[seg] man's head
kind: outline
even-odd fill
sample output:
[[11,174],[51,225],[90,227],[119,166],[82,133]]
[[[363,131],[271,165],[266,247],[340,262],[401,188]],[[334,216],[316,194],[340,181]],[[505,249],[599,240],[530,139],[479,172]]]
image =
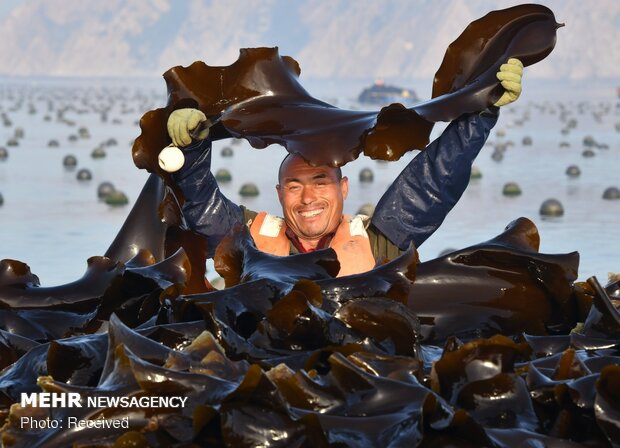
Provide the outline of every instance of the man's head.
[[342,176],[340,168],[325,166],[313,166],[307,163],[301,156],[290,154],[283,160],[278,175],[279,183],[276,187],[287,225],[299,238],[306,248],[314,248],[320,239],[325,235],[335,231],[341,220],[343,209],[343,203],[348,193],[348,179]]

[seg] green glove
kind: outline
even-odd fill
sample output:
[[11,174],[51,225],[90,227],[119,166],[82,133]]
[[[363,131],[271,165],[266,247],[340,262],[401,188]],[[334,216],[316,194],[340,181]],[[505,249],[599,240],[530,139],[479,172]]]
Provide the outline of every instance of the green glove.
[[523,64],[518,59],[510,58],[506,63],[501,65],[499,72],[495,75],[501,82],[501,84],[505,91],[499,99],[494,105],[500,107],[511,103],[517,100],[521,94],[522,88],[521,82],[523,70]]
[[200,140],[206,139],[209,133],[208,121],[204,113],[197,109],[186,108],[173,111],[170,115],[167,122],[167,127],[168,133],[175,147],[183,147],[191,144],[193,138]]

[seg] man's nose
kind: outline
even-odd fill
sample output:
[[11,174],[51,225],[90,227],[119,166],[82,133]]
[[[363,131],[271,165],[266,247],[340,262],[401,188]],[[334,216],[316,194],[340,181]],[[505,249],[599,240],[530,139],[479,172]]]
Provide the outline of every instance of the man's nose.
[[313,202],[316,198],[316,194],[314,190],[313,186],[309,185],[303,187],[301,198],[303,204],[309,204]]

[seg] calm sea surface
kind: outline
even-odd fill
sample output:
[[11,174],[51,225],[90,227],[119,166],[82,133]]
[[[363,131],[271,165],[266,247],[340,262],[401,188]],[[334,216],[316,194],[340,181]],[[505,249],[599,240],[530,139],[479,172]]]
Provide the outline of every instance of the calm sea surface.
[[[148,175],[135,167],[131,159],[131,145],[140,132],[137,122],[145,111],[166,105],[164,80],[0,78],[0,146],[8,150],[8,157],[0,162],[0,193],[5,201],[0,207],[0,257],[26,262],[46,287],[75,281],[84,274],[88,257],[104,253],[120,229]],[[579,279],[595,275],[605,283],[608,272],[620,272],[620,202],[601,199],[606,188],[620,185],[620,107],[613,82],[557,84],[531,84],[517,103],[506,108],[475,164],[482,171],[482,178],[471,182],[465,194],[439,230],[419,249],[422,261],[436,257],[442,250],[462,248],[495,237],[510,221],[523,216],[535,221],[541,236],[541,253],[581,252]],[[251,208],[279,213],[275,190],[277,168],[285,152],[277,146],[257,151],[244,142],[220,141],[214,147],[213,169],[229,168],[234,180],[221,188],[230,198]],[[343,167],[350,180],[350,192],[344,212],[355,213],[363,203],[375,203],[414,153],[409,153],[400,162],[384,163],[362,158]],[[354,99],[367,82],[307,82],[301,79],[310,94],[343,108],[359,108]],[[128,206],[112,207],[97,199],[97,187],[106,180],[130,197]],[[542,201],[554,197],[563,204],[565,212],[561,218],[544,219],[538,214]],[[248,201],[237,195],[241,184],[250,181],[256,183],[261,195]],[[505,182],[518,182],[523,193],[515,198],[501,195]],[[374,171],[373,183],[359,183],[358,174],[365,167]],[[594,157],[584,157],[584,138],[590,136],[598,144],[592,147]],[[511,141],[500,162],[492,159],[495,146]],[[571,179],[564,173],[569,165],[578,165],[582,175]],[[77,167],[70,169],[63,167],[63,158],[70,154],[77,158]],[[77,172],[84,167],[92,173],[92,180],[78,181]],[[107,157],[95,159],[90,154],[97,146],[104,149]],[[233,158],[223,158],[219,153],[225,145],[233,148]],[[402,85],[416,89],[423,99],[430,95],[415,83]],[[432,134],[436,137],[445,126],[439,124]],[[575,126],[562,132],[573,119]],[[8,146],[17,135],[17,146]],[[523,145],[525,138],[531,139],[531,145]],[[49,146],[54,139],[59,145]]]

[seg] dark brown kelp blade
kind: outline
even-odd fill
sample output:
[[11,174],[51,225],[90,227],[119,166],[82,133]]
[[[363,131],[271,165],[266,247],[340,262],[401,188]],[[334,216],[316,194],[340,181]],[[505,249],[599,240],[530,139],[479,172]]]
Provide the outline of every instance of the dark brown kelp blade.
[[279,56],[277,48],[260,48],[242,49],[238,60],[228,67],[211,67],[202,62],[196,62],[187,67],[174,67],[164,74],[168,89],[169,99],[167,107],[148,112],[141,120],[142,133],[134,143],[133,158],[137,166],[162,175],[168,179],[157,165],[158,152],[170,143],[166,128],[167,116],[175,109],[183,107],[198,107],[211,119],[220,120],[213,128],[214,138],[230,135],[246,139],[257,149],[276,143],[316,164],[340,166],[355,159],[361,152],[374,159],[397,160],[408,150],[426,147],[434,122],[451,120],[465,113],[479,111],[494,103],[499,96],[498,81],[495,77],[498,67],[510,57],[522,58],[525,66],[538,62],[550,53],[554,46],[557,26],[551,10],[539,5],[523,5],[492,13],[473,23],[450,47],[436,76],[433,99],[408,109],[399,104],[388,106],[377,112],[343,110],[311,97],[298,82],[299,66],[292,58]]
[[406,302],[416,277],[417,264],[419,261],[418,254],[415,248],[412,246],[398,257],[385,264],[381,265],[366,273],[317,281],[323,296],[323,309],[333,312],[346,302],[358,298],[388,298],[402,303]]
[[605,289],[601,286],[595,276],[587,280],[588,285],[594,290],[594,298],[587,318],[580,333],[592,337],[616,339],[620,344],[620,313],[611,300]]
[[[88,262],[88,268],[82,278],[70,283],[54,287],[39,287],[30,280],[33,277],[28,266],[21,262],[13,260],[0,260],[0,271],[2,275],[0,279],[0,308],[26,309],[39,308],[45,308],[64,309],[74,311],[90,311],[94,309],[113,279],[122,275],[125,266],[105,257],[89,257]],[[20,282],[10,281],[5,277],[9,275]],[[13,276],[14,271],[23,273],[18,277]]]
[[158,176],[150,175],[133,207],[116,237],[105,253],[107,258],[124,263],[136,256],[141,249],[146,249],[153,255],[156,261],[161,261],[164,257],[164,241],[166,226],[162,221],[158,213],[160,203],[164,197],[164,184]]
[[605,433],[609,441],[614,448],[620,446],[620,365],[606,366],[601,372],[601,376],[596,386],[597,393],[595,411],[596,419],[599,426]]
[[496,75],[500,65],[504,63],[510,58],[518,58],[526,67],[542,60],[553,50],[556,40],[556,29],[562,25],[557,24],[552,11],[544,6],[536,4],[524,4],[501,10],[494,11],[471,23],[461,35],[448,47],[442,63],[435,76],[432,95],[433,100],[414,108],[420,115],[432,121],[446,121],[454,119],[464,112],[480,111],[495,101],[501,96],[502,89],[498,87]]
[[257,249],[247,227],[238,224],[222,241],[216,250],[214,259],[215,268],[225,281],[227,287],[260,279],[269,279],[283,290],[292,285],[302,278],[316,280],[334,277],[338,272],[340,265],[333,250],[329,249],[284,257],[273,256]]
[[538,233],[534,224],[525,218],[520,218],[509,225],[504,233],[488,242],[479,244],[418,265],[416,277],[409,296],[409,306],[420,318],[426,343],[433,341],[442,342],[452,334],[467,339],[489,336],[496,333],[509,335],[524,332],[532,334],[545,334],[570,330],[575,325],[576,315],[572,293],[572,282],[577,278],[578,254],[553,255],[539,254],[533,248],[537,247]]

